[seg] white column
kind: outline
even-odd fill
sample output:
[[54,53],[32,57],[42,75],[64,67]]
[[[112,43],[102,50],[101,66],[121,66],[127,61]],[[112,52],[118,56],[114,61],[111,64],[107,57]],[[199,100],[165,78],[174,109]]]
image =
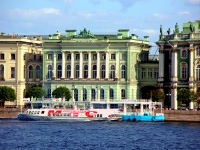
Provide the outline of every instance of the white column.
[[109,52],[106,52],[106,66],[105,64],[106,68],[106,74],[105,78],[108,79],[109,77]]
[[91,64],[91,52],[89,52],[88,55],[88,78],[91,78],[91,69],[92,71]]
[[177,100],[177,86],[175,83],[172,87],[171,92],[171,109],[173,109],[177,110],[177,105],[178,107],[177,103],[178,105]]
[[74,52],[71,52],[71,78],[74,78]]
[[80,52],[80,56],[79,65],[79,78],[82,78],[83,72],[82,73],[83,67],[83,59],[82,52]]
[[119,73],[120,69],[120,65],[119,67],[120,62],[119,57],[119,52],[116,52],[116,65],[115,74],[115,78],[120,78],[120,71]]
[[62,52],[62,77],[64,80],[65,76],[65,68],[66,70],[65,61],[65,54],[66,53]]
[[177,51],[178,50],[174,49],[172,51],[172,57],[171,70],[171,75],[172,73],[171,80],[172,82],[177,81],[177,65],[178,67],[177,60]]
[[159,51],[159,80],[158,78],[159,82],[165,81],[164,80],[164,52],[163,47],[162,45]]
[[56,53],[53,53],[53,77],[56,78]]
[[193,54],[194,56],[193,50],[195,49],[191,48],[188,50],[190,51],[189,56],[190,54],[190,58],[189,63],[190,61],[189,66],[189,70],[190,68],[189,73],[189,81],[193,81],[194,77],[193,70],[194,65],[193,67],[193,61],[194,59],[193,56],[194,58]]
[[101,53],[97,52],[97,78],[100,78],[99,74],[100,76],[100,54]]

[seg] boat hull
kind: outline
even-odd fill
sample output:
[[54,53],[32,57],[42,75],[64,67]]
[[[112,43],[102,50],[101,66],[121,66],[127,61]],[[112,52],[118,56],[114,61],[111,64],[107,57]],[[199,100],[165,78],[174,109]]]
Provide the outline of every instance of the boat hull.
[[164,120],[164,116],[141,116],[127,115],[122,115],[122,120],[125,121],[130,121],[137,122],[135,121],[142,122],[163,122]]

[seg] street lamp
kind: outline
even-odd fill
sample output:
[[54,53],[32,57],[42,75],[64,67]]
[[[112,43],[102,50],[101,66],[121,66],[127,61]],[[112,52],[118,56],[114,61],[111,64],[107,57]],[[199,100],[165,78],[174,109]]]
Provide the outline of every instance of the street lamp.
[[170,100],[171,94],[170,93],[165,95],[168,96],[168,109],[169,111]]
[[75,106],[74,93],[75,87],[73,83],[72,86],[72,90],[71,88],[72,92],[72,100],[74,104],[74,108]]

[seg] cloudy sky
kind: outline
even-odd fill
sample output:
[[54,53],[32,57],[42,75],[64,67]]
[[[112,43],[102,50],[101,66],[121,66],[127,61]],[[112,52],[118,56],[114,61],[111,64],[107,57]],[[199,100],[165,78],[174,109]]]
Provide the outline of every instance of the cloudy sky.
[[[94,34],[117,34],[117,29],[129,29],[131,34],[137,34],[141,40],[144,36],[149,36],[150,43],[154,46],[159,36],[159,29],[162,24],[164,33],[165,33],[169,27],[173,31],[176,21],[181,29],[183,25],[181,24],[189,21],[193,22],[196,20],[200,20],[200,0],[0,0],[0,32],[3,32],[7,34],[32,35],[47,35],[52,34],[58,31],[62,34],[65,34],[65,29],[76,29],[78,34],[80,30],[86,29],[91,31]],[[155,48],[152,48],[151,53],[155,53]]]

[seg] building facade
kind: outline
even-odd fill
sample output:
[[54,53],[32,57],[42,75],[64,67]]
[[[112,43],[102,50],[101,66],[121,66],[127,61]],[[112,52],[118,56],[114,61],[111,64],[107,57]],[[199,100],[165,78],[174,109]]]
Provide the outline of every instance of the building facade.
[[[178,91],[182,88],[187,88],[194,91],[198,93],[200,99],[200,22],[199,20],[195,22],[191,22],[185,23],[184,22],[182,31],[181,32],[176,22],[175,29],[171,35],[169,28],[165,36],[162,31],[162,25],[160,31],[160,40],[156,42],[159,47],[159,73],[158,86],[165,92],[168,97],[164,104],[169,106],[173,109],[178,109],[177,95]],[[193,103],[191,103],[189,108],[193,109]]]

